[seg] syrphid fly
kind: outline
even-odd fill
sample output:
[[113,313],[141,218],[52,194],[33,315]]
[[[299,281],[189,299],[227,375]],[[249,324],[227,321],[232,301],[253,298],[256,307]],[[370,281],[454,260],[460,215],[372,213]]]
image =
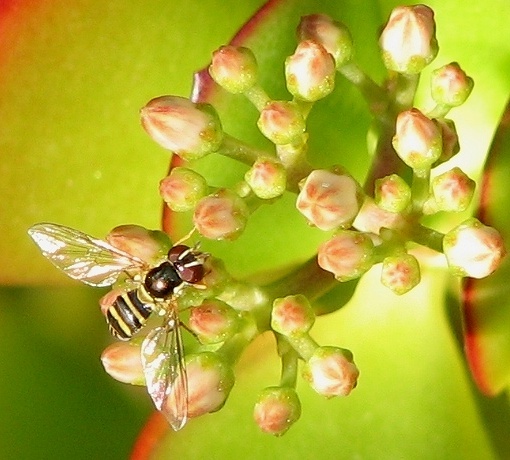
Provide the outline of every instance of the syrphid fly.
[[106,316],[111,334],[122,340],[128,340],[144,326],[149,316],[154,312],[164,317],[163,324],[148,333],[141,346],[141,357],[148,391],[157,409],[165,415],[174,430],[179,430],[186,424],[188,413],[188,391],[182,338],[176,300],[181,292],[189,286],[198,286],[204,276],[204,262],[207,256],[195,248],[180,244],[173,246],[164,259],[155,264],[148,263],[140,258],[116,247],[106,241],[92,237],[75,229],[53,223],[39,223],[30,228],[28,232],[41,250],[44,256],[70,277],[95,287],[111,286],[122,276],[128,280],[126,286],[106,309]]

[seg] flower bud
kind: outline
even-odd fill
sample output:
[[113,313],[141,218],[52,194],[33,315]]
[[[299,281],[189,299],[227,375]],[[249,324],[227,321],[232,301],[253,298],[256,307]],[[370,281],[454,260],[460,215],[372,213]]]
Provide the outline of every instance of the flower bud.
[[296,203],[297,208],[308,220],[312,224],[325,231],[341,227],[349,227],[359,211],[362,203],[362,191],[356,180],[349,175],[339,172],[337,173],[325,170],[314,170],[307,178],[300,183],[300,191]]
[[211,352],[200,352],[202,353],[193,354],[186,356],[186,369],[188,388],[188,417],[193,418],[207,413],[214,412],[222,408],[234,384],[235,378],[231,367],[220,358],[218,354]]
[[238,332],[239,322],[237,312],[227,304],[217,299],[207,299],[199,306],[191,309],[189,323],[189,327],[198,337],[201,343],[206,344],[211,344],[223,342]]
[[315,314],[307,298],[302,295],[291,295],[284,298],[276,299],[273,303],[273,307],[271,317],[271,326],[274,331],[286,336],[292,336],[304,334],[310,330],[314,323],[315,319]]
[[496,229],[485,225],[475,218],[471,218],[446,234],[443,240],[443,250],[451,271],[458,276],[465,276],[475,278],[482,278],[487,276],[496,270],[500,264],[502,259],[506,253],[502,236]]
[[244,176],[245,180],[253,191],[259,198],[266,199],[270,199],[278,197],[282,195],[286,189],[286,182],[287,176],[286,171],[282,164],[275,160],[269,159],[261,159],[256,161]]
[[299,43],[294,54],[286,59],[285,64],[285,72],[287,87],[290,93],[298,99],[313,102],[325,97],[333,91],[335,80],[335,62],[332,55],[328,53],[324,47],[320,44],[311,40],[306,40]]
[[357,379],[359,375],[359,371],[353,361],[353,355],[349,350],[328,346],[318,347],[305,365],[303,372],[303,376],[317,393],[327,397],[340,396],[347,396],[357,384]]
[[197,204],[193,217],[193,221],[196,228],[200,234],[207,238],[217,240],[221,240],[225,239],[232,240],[236,238],[244,231],[249,215],[249,211],[247,206],[243,200],[235,193],[227,189],[222,189],[217,191],[214,195],[210,195],[203,198]]
[[196,104],[185,98],[174,96],[162,96],[151,100],[141,111],[141,119],[142,125],[151,138],[163,147],[173,152],[186,160],[195,160],[218,150],[224,136],[219,118],[213,107],[208,104]]
[[409,206],[411,202],[411,190],[408,184],[399,175],[393,174],[380,179],[375,180],[375,202],[381,209],[395,213],[399,213],[405,211]]
[[441,130],[437,123],[424,115],[417,109],[413,109],[402,112],[398,115],[396,123],[396,133],[393,139],[393,146],[401,159],[409,166],[414,169],[419,169],[430,168],[434,162],[438,160],[442,151],[442,139]]
[[431,183],[435,210],[442,211],[458,212],[466,210],[470,203],[474,194],[476,183],[471,179],[459,168],[456,167],[434,178]]
[[322,45],[334,58],[337,69],[351,60],[353,52],[353,45],[351,36],[349,31],[345,25],[323,14],[314,14],[302,17],[297,29],[298,40],[302,41],[307,40],[311,40]]
[[235,94],[242,93],[254,86],[257,80],[257,73],[258,67],[256,59],[253,53],[250,49],[231,45],[221,47],[213,53],[212,62],[209,68],[209,73],[216,83],[229,92]]
[[254,408],[254,419],[263,432],[277,436],[283,435],[299,418],[301,414],[301,406],[298,395],[293,388],[285,387],[268,387],[260,393]]
[[454,62],[433,71],[431,75],[431,93],[432,97],[436,103],[454,107],[462,105],[466,100],[472,91],[474,83],[472,78],[468,77],[464,71],[460,67],[458,63]]
[[116,227],[110,231],[106,238],[107,242],[116,248],[149,263],[156,262],[166,255],[171,246],[171,243],[167,234],[158,230],[153,231],[137,225],[122,225]]
[[395,294],[400,295],[404,294],[419,284],[421,277],[419,264],[416,258],[409,254],[401,254],[399,255],[386,257],[382,262],[381,283],[388,288],[392,290]]
[[198,173],[190,169],[182,167],[174,167],[168,176],[161,180],[159,190],[161,196],[170,209],[176,212],[182,212],[192,210],[200,199],[206,195],[208,190],[208,186],[205,178]]
[[145,378],[141,360],[140,345],[132,342],[116,342],[106,348],[101,355],[101,360],[106,372],[115,379],[121,382],[136,385],[145,385]]
[[283,101],[274,101],[267,104],[262,110],[257,124],[263,135],[276,145],[283,145],[291,143],[299,139],[305,131],[306,125],[302,114],[297,105],[291,102]]
[[441,130],[442,140],[442,151],[440,156],[434,164],[436,166],[447,161],[460,151],[459,141],[456,129],[455,124],[452,119],[436,119],[436,121]]
[[335,278],[341,281],[347,281],[359,277],[371,268],[373,264],[373,252],[374,246],[371,238],[366,234],[355,231],[347,230],[340,230],[334,237],[320,245],[318,251],[318,264],[322,269],[334,274]]
[[437,41],[435,37],[435,24],[433,11],[425,5],[397,6],[392,12],[388,21],[381,35],[380,40],[384,64],[390,70],[402,73],[417,74],[436,57],[438,50]]

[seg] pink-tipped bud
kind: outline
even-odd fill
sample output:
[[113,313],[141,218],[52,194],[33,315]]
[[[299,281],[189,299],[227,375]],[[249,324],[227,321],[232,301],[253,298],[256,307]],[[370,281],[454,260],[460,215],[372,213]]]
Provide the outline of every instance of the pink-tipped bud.
[[400,295],[404,294],[412,289],[419,284],[421,277],[419,264],[416,258],[409,254],[403,254],[396,256],[390,256],[385,258],[382,263],[381,282],[383,285],[392,290],[395,294]]
[[357,181],[348,174],[332,172],[327,170],[314,170],[307,178],[300,183],[300,191],[296,203],[297,208],[308,220],[312,224],[322,230],[327,231],[337,228],[345,228],[351,225],[360,209],[363,198],[361,188]]
[[314,14],[302,17],[297,29],[298,40],[302,41],[307,40],[311,40],[322,45],[333,57],[335,61],[337,69],[351,60],[353,53],[353,42],[349,31],[345,25],[323,14]]
[[333,237],[319,246],[318,253],[318,264],[322,269],[332,273],[340,281],[349,281],[347,280],[358,278],[371,268],[374,262],[373,255],[374,245],[371,238],[366,234],[360,232],[347,230],[341,230]]
[[294,54],[286,59],[285,66],[285,71],[287,86],[290,93],[298,99],[312,102],[323,98],[332,92],[334,88],[336,71],[335,62],[332,55],[328,53],[324,47],[320,44],[311,40],[306,40],[299,43]]
[[307,362],[303,371],[303,376],[317,393],[327,397],[340,396],[346,396],[356,387],[359,371],[353,361],[353,354],[348,350],[336,347],[324,346],[316,349],[312,356]]
[[436,121],[441,130],[442,140],[442,151],[440,156],[436,162],[434,163],[434,167],[449,160],[460,151],[460,147],[459,140],[457,133],[454,121],[450,119],[436,119]]
[[190,169],[182,167],[174,167],[168,176],[161,180],[159,189],[161,197],[172,211],[181,212],[188,211],[193,209],[201,198],[207,194],[208,186],[205,178],[198,173]]
[[435,212],[440,211],[458,212],[466,210],[471,202],[477,184],[471,179],[459,168],[456,167],[434,178],[431,182],[433,198],[425,203],[424,212],[430,214],[431,210]]
[[283,298],[276,299],[273,303],[273,307],[271,315],[271,326],[274,331],[286,336],[294,336],[303,334],[308,332],[314,324],[315,318],[314,312],[307,298],[302,295],[291,295]]
[[380,45],[382,50],[384,63],[387,68],[401,73],[414,74],[418,73],[436,57],[438,48],[435,32],[434,12],[426,5],[398,6],[392,12],[380,38]]
[[186,368],[188,388],[188,415],[190,418],[197,417],[204,414],[217,411],[223,407],[234,384],[235,380],[234,374],[230,365],[224,362],[216,353],[210,352],[200,352],[202,353],[193,354],[186,356]]
[[217,299],[207,299],[199,306],[191,309],[189,323],[189,327],[197,336],[202,344],[211,344],[223,342],[239,331],[239,318],[237,312],[227,304]]
[[291,102],[283,101],[274,101],[267,104],[262,110],[257,124],[263,135],[276,145],[283,145],[291,143],[299,139],[305,131],[306,125],[302,114],[297,105]]
[[229,92],[235,94],[242,93],[254,86],[257,80],[257,73],[258,67],[256,59],[253,53],[250,49],[231,45],[221,47],[212,54],[212,62],[209,68],[209,72],[214,81]]
[[396,123],[396,133],[393,139],[393,146],[399,156],[407,165],[416,170],[429,168],[439,159],[442,152],[442,134],[441,129],[436,122],[423,115],[418,109],[413,109],[402,112],[398,115]]
[[224,136],[219,118],[213,107],[208,104],[196,104],[185,98],[174,96],[162,96],[151,100],[141,110],[141,119],[142,125],[151,138],[163,147],[173,152],[186,160],[195,160],[218,150]]
[[167,234],[161,231],[155,230],[149,230],[141,226],[135,225],[122,225],[116,227],[110,231],[106,238],[107,242],[118,249],[149,263],[158,261],[165,256],[172,245]]
[[488,276],[498,268],[506,252],[503,239],[500,233],[495,229],[485,225],[475,218],[471,218],[446,234],[443,240],[443,250],[446,257],[450,269],[456,276],[465,276],[475,278],[482,278]]
[[431,93],[435,102],[452,107],[460,106],[464,103],[472,91],[474,84],[473,79],[467,76],[465,72],[460,67],[458,63],[454,62],[433,71],[431,75]]
[[116,342],[105,349],[101,356],[101,360],[106,372],[115,379],[121,382],[136,385],[145,385],[145,378],[141,360],[140,345],[129,342]]
[[405,211],[410,206],[411,200],[411,190],[408,184],[399,175],[393,174],[380,179],[375,180],[375,203],[382,209],[390,212],[397,213]]
[[195,209],[193,217],[193,221],[196,228],[200,234],[207,238],[215,240],[221,240],[225,239],[232,240],[236,238],[244,231],[249,215],[249,211],[247,206],[243,200],[235,193],[227,189],[221,189],[213,195],[206,196],[199,201]]
[[284,434],[299,418],[301,414],[301,406],[299,398],[296,392],[293,388],[285,387],[268,387],[259,394],[253,413],[255,421],[260,428],[265,433],[280,436]]
[[271,159],[261,159],[256,161],[253,165],[247,172],[244,177],[246,181],[252,190],[259,198],[266,199],[270,199],[278,197],[282,195],[286,189],[286,184],[287,176],[286,171],[282,164],[275,160]]

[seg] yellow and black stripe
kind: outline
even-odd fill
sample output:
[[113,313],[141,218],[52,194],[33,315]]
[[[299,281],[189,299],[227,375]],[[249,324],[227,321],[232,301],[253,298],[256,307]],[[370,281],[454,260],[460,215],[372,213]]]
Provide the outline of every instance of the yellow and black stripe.
[[110,331],[113,335],[122,340],[128,340],[144,325],[151,313],[153,304],[152,299],[142,286],[141,288],[123,293],[116,298],[112,305],[108,308],[106,316]]

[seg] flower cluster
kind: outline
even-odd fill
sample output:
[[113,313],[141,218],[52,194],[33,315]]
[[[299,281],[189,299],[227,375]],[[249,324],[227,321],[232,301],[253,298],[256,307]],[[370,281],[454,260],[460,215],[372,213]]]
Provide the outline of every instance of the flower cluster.
[[[265,286],[238,280],[225,271],[221,261],[209,256],[202,290],[191,286],[174,300],[180,308],[189,308],[188,327],[197,340],[196,348],[185,358],[188,382],[188,415],[192,417],[221,408],[234,381],[232,367],[247,344],[267,329],[275,334],[282,365],[280,384],[263,389],[254,405],[254,419],[264,432],[280,436],[300,417],[301,407],[295,388],[300,363],[302,376],[317,393],[327,397],[348,395],[356,386],[359,373],[350,350],[316,343],[309,334],[317,314],[313,306],[317,293],[303,285],[298,293],[289,287],[308,277],[331,289],[338,282],[356,279],[377,265],[382,284],[399,296],[419,285],[422,262],[412,249],[422,245],[443,254],[452,275],[482,278],[495,271],[505,253],[501,234],[471,217],[444,234],[423,224],[423,217],[438,213],[456,213],[468,210],[476,185],[459,167],[448,167],[448,162],[460,149],[454,121],[446,117],[451,109],[466,102],[474,83],[455,62],[433,71],[429,88],[435,107],[428,111],[414,107],[414,97],[420,72],[433,61],[438,51],[433,10],[423,5],[395,8],[380,36],[381,56],[389,72],[388,82],[380,87],[361,71],[353,59],[354,44],[346,26],[320,13],[303,17],[297,29],[298,43],[294,53],[285,60],[284,72],[290,100],[272,100],[259,83],[257,59],[251,50],[229,44],[214,52],[208,74],[226,91],[247,99],[258,109],[258,119],[252,121],[275,147],[262,151],[225,133],[219,116],[211,105],[174,96],[157,97],[141,110],[142,126],[155,141],[184,160],[161,181],[160,194],[172,212],[189,212],[196,234],[206,239],[231,241],[239,237],[258,208],[281,198],[286,193],[295,195],[295,210],[305,222],[325,232],[314,258],[281,280]],[[336,78],[346,78],[359,87],[373,113],[374,121],[386,129],[387,144],[379,148],[393,155],[390,174],[374,167],[363,186],[341,165],[343,158],[333,158],[329,168],[316,168],[309,162],[307,118],[315,103],[335,91]],[[234,188],[215,188],[193,168],[193,161],[212,153],[228,156],[246,164],[247,170]],[[144,383],[142,362],[136,358],[136,343],[113,345],[102,354],[106,370],[115,378],[136,384]]]

